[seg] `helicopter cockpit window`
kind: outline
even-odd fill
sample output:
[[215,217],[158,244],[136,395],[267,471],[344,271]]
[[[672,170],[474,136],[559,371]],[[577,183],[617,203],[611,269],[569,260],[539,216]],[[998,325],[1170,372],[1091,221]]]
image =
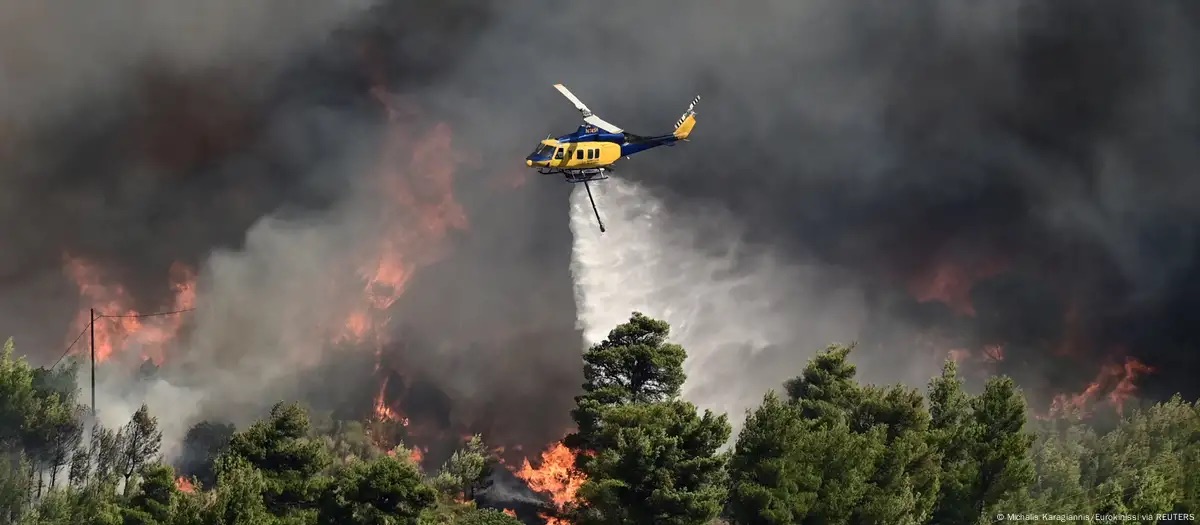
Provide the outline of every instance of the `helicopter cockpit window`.
[[561,149],[557,149],[555,156],[556,161],[557,160],[563,160],[564,150],[560,148]]
[[543,144],[537,148],[533,154],[533,156],[538,157],[547,157],[555,150],[554,146]]

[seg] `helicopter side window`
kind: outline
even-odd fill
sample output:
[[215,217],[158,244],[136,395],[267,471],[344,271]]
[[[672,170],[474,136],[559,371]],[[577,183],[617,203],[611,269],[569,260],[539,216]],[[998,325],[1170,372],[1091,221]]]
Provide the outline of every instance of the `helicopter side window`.
[[579,160],[583,160],[584,155],[584,151],[581,149],[576,151],[576,159]]
[[558,148],[556,152],[555,157],[556,160],[562,160],[564,157],[564,151],[562,148]]
[[592,160],[594,157],[594,150],[590,149],[588,150],[587,151],[587,158],[588,160]]

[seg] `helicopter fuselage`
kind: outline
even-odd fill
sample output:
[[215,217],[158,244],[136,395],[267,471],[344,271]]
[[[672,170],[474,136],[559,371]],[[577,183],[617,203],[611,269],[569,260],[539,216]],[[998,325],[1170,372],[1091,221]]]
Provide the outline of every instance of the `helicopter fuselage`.
[[581,175],[587,172],[599,174],[605,171],[611,171],[612,165],[621,159],[642,151],[664,145],[672,144],[681,139],[672,134],[653,137],[644,137],[625,132],[619,133],[608,133],[593,126],[581,125],[576,132],[558,137],[545,139],[536,147],[535,151],[526,158],[527,166],[539,168],[539,172],[546,174],[555,174],[559,173]]

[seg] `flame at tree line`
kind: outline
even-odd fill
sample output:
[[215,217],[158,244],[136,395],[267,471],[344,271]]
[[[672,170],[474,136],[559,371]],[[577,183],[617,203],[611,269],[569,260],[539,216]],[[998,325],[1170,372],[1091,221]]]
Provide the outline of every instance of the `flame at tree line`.
[[[402,296],[408,283],[421,267],[436,263],[448,247],[445,242],[448,232],[468,229],[467,215],[452,196],[454,169],[451,128],[438,123],[421,136],[399,123],[393,97],[375,94],[388,113],[390,125],[374,177],[379,189],[394,205],[380,211],[379,222],[406,226],[385,229],[390,234],[369,244],[375,249],[358,255],[359,261],[349,261],[363,283],[360,302],[337,324],[329,327],[329,342],[370,349],[374,354],[378,385],[371,409],[376,422],[392,422],[399,431],[381,432],[375,437],[380,448],[394,455],[394,445],[409,445],[410,460],[420,464],[430,449],[408,442],[413,438],[442,439],[446,436],[421,435],[422,426],[413,424],[405,412],[403,396],[389,396],[389,387],[403,382],[405,372],[388,365],[383,358],[385,345],[391,341],[389,308]],[[123,286],[106,283],[98,269],[80,257],[64,256],[64,270],[77,284],[82,305],[95,305],[98,314],[130,317],[106,318],[96,321],[97,359],[103,361],[128,350],[159,365],[170,359],[172,345],[180,338],[188,314],[146,318],[132,317],[140,313]],[[995,262],[973,268],[942,261],[930,271],[908,281],[908,290],[917,302],[941,302],[961,317],[977,316],[970,292],[977,282],[1003,273],[1007,265]],[[1137,389],[1135,381],[1154,370],[1129,356],[1122,363],[1104,363],[1094,381],[1078,393],[1057,393],[1049,410],[1053,413],[1070,408],[1086,412],[1097,402],[1106,402],[1120,412]],[[545,494],[559,510],[574,498],[585,477],[573,468],[574,454],[559,442],[550,444],[534,462],[524,458],[520,467],[507,467],[534,491]],[[175,299],[162,310],[185,310],[196,307],[196,271],[181,262],[173,264],[165,280]],[[936,350],[965,365],[989,370],[1005,359],[1005,341],[996,341],[973,349],[943,346]],[[1067,335],[1059,346],[1063,355],[1079,355],[1082,342],[1076,335],[1077,309],[1074,304],[1064,315]],[[88,311],[82,308],[72,326],[72,333],[87,326]],[[195,490],[190,481],[180,477],[176,483],[181,490]],[[543,514],[548,525],[567,525],[563,519]]]
[[[72,325],[70,344],[77,333],[88,327],[91,308],[95,309],[98,316],[107,316],[94,321],[96,361],[106,361],[117,349],[136,348],[141,352],[141,358],[161,365],[171,344],[179,334],[185,318],[180,315],[166,315],[146,318],[137,316],[146,312],[140,312],[133,307],[133,300],[122,286],[106,284],[99,270],[86,261],[69,255],[64,256],[66,272],[78,286],[81,302],[91,307],[80,311]],[[174,297],[172,304],[164,305],[166,311],[188,311],[195,306],[196,294],[195,286],[196,276],[194,271],[185,264],[177,262],[171,266],[168,277]]]
[[[920,272],[908,280],[908,291],[917,302],[924,303],[936,302],[946,305],[954,315],[964,318],[975,318],[978,314],[972,298],[972,292],[976,285],[990,278],[1002,276],[1009,268],[1009,263],[1002,259],[985,260],[978,264],[960,264],[949,258],[942,258],[929,270]],[[1136,381],[1155,371],[1153,367],[1147,365],[1117,348],[1114,353],[1117,357],[1101,364],[1095,377],[1081,391],[1070,393],[1060,390],[1053,395],[1046,410],[1033,410],[1038,417],[1063,413],[1069,409],[1087,415],[1097,403],[1103,403],[1122,415],[1128,400],[1138,391]],[[998,366],[1005,361],[1007,340],[995,340],[981,344],[973,348],[966,348],[932,335],[920,345],[930,349],[940,358],[949,357],[969,371],[973,368],[983,375],[995,373]],[[1079,303],[1072,300],[1063,315],[1063,332],[1054,352],[1059,357],[1083,359],[1094,350],[1093,345],[1084,339],[1080,324]]]
[[[574,468],[575,454],[559,441],[553,444],[541,454],[537,467],[535,468],[528,459],[523,460],[520,470],[513,470],[516,476],[526,482],[533,491],[549,495],[552,503],[560,511],[575,498],[576,493],[586,480],[586,476]],[[568,525],[568,521],[542,513],[540,517],[546,521],[546,525]]]
[[[967,31],[949,31],[927,40],[911,32],[910,17],[937,11],[912,10],[864,27],[846,26],[860,31],[838,31],[856,45],[859,38],[898,43],[893,53],[870,59],[840,52],[841,38],[820,47],[837,67],[834,75],[821,75],[823,64],[812,64],[789,51],[806,46],[785,46],[789,52],[781,53],[755,35],[782,35],[802,40],[820,32],[760,31],[739,36],[745,45],[732,48],[764,50],[785,71],[814,71],[825,80],[816,88],[772,82],[770,78],[748,75],[756,69],[730,62],[729,57],[705,48],[701,58],[680,47],[675,71],[680,89],[702,77],[704,91],[728,102],[712,107],[711,122],[725,121],[724,125],[708,127],[703,147],[685,151],[647,181],[648,187],[678,189],[681,195],[668,201],[680,209],[693,208],[712,193],[728,194],[730,200],[768,209],[783,201],[788,209],[810,209],[810,218],[763,213],[764,221],[749,227],[763,231],[763,238],[797,237],[822,259],[844,257],[848,250],[827,246],[794,228],[797,222],[812,222],[841,238],[878,246],[853,254],[858,260],[881,260],[880,266],[904,265],[906,270],[890,276],[892,283],[906,290],[914,302],[935,307],[946,304],[946,317],[970,327],[1022,307],[995,308],[974,296],[973,291],[997,277],[1022,272],[1020,247],[1043,253],[1062,249],[1065,241],[1085,239],[1096,232],[1057,232],[1042,237],[1027,234],[1050,221],[1028,215],[1077,211],[1114,232],[1097,242],[1119,245],[1083,249],[1093,266],[1082,279],[1061,270],[1062,278],[1084,289],[1078,296],[1056,290],[1066,305],[1044,318],[1062,316],[1063,334],[1036,334],[1040,341],[1020,340],[1029,322],[1013,321],[1008,330],[981,330],[965,336],[943,334],[924,325],[917,329],[921,347],[928,346],[928,355],[910,352],[903,337],[879,345],[903,358],[950,356],[962,364],[961,371],[974,377],[1034,368],[1070,378],[1049,378],[1046,385],[1028,382],[1034,412],[1077,410],[1085,412],[1128,411],[1128,397],[1149,386],[1155,375],[1187,370],[1186,360],[1164,359],[1167,351],[1146,342],[1159,337],[1140,335],[1161,330],[1175,336],[1195,329],[1161,326],[1162,317],[1184,317],[1197,310],[1184,302],[1170,303],[1178,294],[1166,293],[1134,306],[1126,295],[1117,299],[1108,307],[1096,304],[1106,300],[1088,278],[1106,279],[1123,272],[1104,268],[1108,248],[1115,252],[1142,247],[1122,235],[1133,229],[1165,230],[1166,244],[1189,246],[1188,240],[1170,239],[1172,229],[1193,230],[1194,216],[1171,201],[1174,195],[1187,195],[1188,191],[1161,191],[1180,169],[1189,170],[1187,160],[1172,143],[1188,135],[1174,132],[1179,119],[1189,123],[1194,112],[1185,104],[1180,112],[1163,112],[1155,100],[1176,100],[1152,94],[1188,92],[1166,85],[1178,75],[1144,75],[1137,71],[1142,53],[1154,57],[1149,69],[1157,72],[1168,54],[1154,53],[1156,43],[1147,45],[1141,26],[1159,26],[1168,32],[1151,36],[1155,42],[1176,42],[1178,25],[1142,24],[1148,17],[1129,7],[1130,17],[1103,8],[1083,13],[1064,6],[1061,18],[1049,17],[1055,32],[1054,38],[1039,38],[1039,24],[1026,24],[1006,37],[1003,50],[991,47],[990,31],[973,31],[972,21],[947,17],[952,22],[966,22]],[[27,177],[46,189],[66,196],[43,198],[35,191],[22,191],[19,179],[9,195],[50,211],[40,215],[14,212],[10,217],[31,217],[30,223],[45,224],[47,244],[57,244],[51,252],[64,248],[63,269],[79,286],[81,301],[64,314],[62,335],[57,326],[50,331],[56,358],[60,336],[69,342],[87,326],[89,308],[117,317],[103,317],[95,322],[98,357],[102,360],[143,359],[168,367],[188,349],[189,331],[201,316],[189,314],[140,318],[132,315],[180,309],[196,303],[196,276],[205,280],[198,250],[224,242],[209,238],[183,246],[155,242],[155,246],[169,246],[147,258],[144,241],[116,244],[108,258],[95,248],[110,243],[96,228],[83,228],[84,242],[69,236],[68,227],[50,225],[52,217],[104,216],[118,207],[142,208],[146,201],[155,201],[148,208],[182,206],[178,191],[219,194],[221,204],[197,194],[196,209],[212,208],[216,212],[167,214],[167,222],[187,232],[198,219],[211,219],[234,208],[223,203],[245,202],[246,215],[258,214],[257,208],[276,205],[276,200],[255,195],[259,188],[292,183],[242,169],[236,157],[232,171],[246,182],[226,187],[205,177],[224,170],[223,157],[240,148],[259,148],[257,125],[285,127],[294,122],[277,118],[274,99],[268,110],[259,112],[258,102],[215,84],[236,84],[237,78],[218,67],[216,76],[229,77],[216,83],[167,73],[155,84],[135,123],[132,135],[87,111],[71,115],[70,122],[49,131],[54,144],[87,143],[79,147],[46,147],[47,157],[79,160],[47,170],[46,177]],[[283,96],[282,112],[290,117],[317,98],[320,109],[339,106],[345,99],[340,92],[353,90],[362,100],[371,85],[375,100],[354,107],[387,114],[391,123],[378,168],[368,175],[375,177],[377,195],[388,197],[396,209],[378,210],[378,221],[395,227],[368,241],[371,245],[345,255],[344,269],[330,268],[330,273],[353,273],[361,279],[361,298],[320,324],[322,335],[312,340],[328,341],[340,351],[361,356],[364,393],[352,402],[379,420],[396,424],[380,426],[381,447],[390,449],[391,441],[403,440],[413,453],[434,460],[440,455],[410,441],[428,442],[468,431],[429,424],[427,416],[418,411],[424,400],[410,392],[420,386],[419,374],[395,355],[397,347],[387,345],[405,337],[402,316],[390,313],[403,294],[419,295],[423,266],[435,264],[451,243],[442,242],[453,232],[488,222],[465,213],[448,186],[454,170],[453,151],[471,149],[478,144],[463,144],[449,126],[403,127],[400,103],[384,89],[383,73],[366,82],[345,78],[362,74],[340,51],[330,61],[349,66],[284,79],[299,91],[324,92],[319,98]],[[457,4],[453,7],[424,8],[396,16],[393,10],[370,14],[370,29],[350,28],[352,33],[379,32],[379,69],[392,69],[394,79],[432,93],[437,102],[457,103],[454,97],[464,92],[478,98],[463,103],[477,115],[463,125],[524,132],[523,123],[505,117],[536,114],[549,109],[540,98],[518,93],[526,84],[516,78],[542,78],[543,62],[511,60],[512,46],[498,45],[494,28],[506,28],[505,16],[525,17],[521,9],[479,9],[483,4]],[[639,85],[623,90],[598,89],[594,106],[621,107],[612,103],[625,98],[627,110],[656,111],[658,91],[665,100],[671,87],[663,86],[647,73],[662,68],[653,58],[635,60],[619,74]],[[1015,262],[999,257],[963,262],[944,257],[928,257],[919,265],[905,265],[905,257],[933,254],[938,249],[908,242],[929,232],[933,238],[947,231],[949,239],[978,238],[982,244],[1000,244]],[[746,145],[738,137],[754,137],[757,130],[768,136],[798,136],[814,155],[775,155],[765,150],[759,155],[760,171],[740,173],[735,164],[722,161]],[[14,121],[0,125],[0,160],[13,159],[24,165],[22,136]],[[464,79],[456,73],[477,64],[510,64],[510,71],[478,86],[477,78]],[[134,279],[117,277],[112,258],[127,263],[120,270],[136,270],[140,281],[155,281],[163,291],[161,300],[147,300]],[[811,101],[827,95],[835,91],[834,106],[862,109],[832,116],[822,109],[817,130],[812,128]],[[852,202],[837,199],[837,190],[824,191],[820,181],[824,171],[836,172],[856,197]],[[145,192],[146,199],[114,200],[111,190],[123,189],[126,183],[174,187]],[[877,152],[896,168],[883,184],[857,177],[856,172],[875,172]],[[142,179],[130,167],[141,164],[143,155],[171,172]],[[660,32],[634,32],[615,27],[613,33],[635,43],[653,43]],[[1167,254],[1148,245],[1149,256],[1133,257],[1131,275],[1158,270],[1139,266]],[[478,184],[499,192],[528,179],[528,172],[517,167],[503,184]],[[746,12],[750,18],[767,15],[758,25],[785,19],[784,25],[796,25],[781,11]],[[88,127],[108,135],[132,136],[115,144],[86,137]],[[84,190],[63,189],[67,183],[84,182],[62,175],[69,172],[88,172]],[[703,10],[688,10],[683,25],[707,21]],[[842,146],[868,161],[840,162],[838,151]],[[0,261],[0,279],[22,278],[6,261]],[[40,243],[23,239],[19,229],[12,239],[21,252]],[[304,56],[302,68],[321,70],[323,59]],[[526,443],[531,451],[554,435],[552,430]],[[111,200],[101,208],[81,194],[90,192]],[[241,218],[213,228],[241,232]],[[58,256],[31,251],[30,260],[43,263]],[[507,147],[504,137],[481,145],[482,149]],[[936,30],[942,17],[924,17],[921,23]],[[1175,277],[1164,279],[1184,290],[1196,288]],[[1095,56],[1104,56],[1111,50],[1118,63],[1091,60]],[[1196,264],[1184,261],[1186,277],[1192,282]],[[1095,328],[1113,317],[1119,327],[1109,330]],[[1099,89],[1063,90],[1054,86],[1103,86]],[[531,454],[528,459],[540,468],[551,463]],[[871,242],[884,239],[875,230],[897,239],[896,244]],[[120,232],[127,223],[104,224],[104,229]],[[536,207],[555,210],[555,201],[537,201]],[[171,228],[149,228],[149,235],[162,236]],[[1004,79],[1003,95],[996,96],[996,78]],[[250,160],[279,161],[272,152]],[[1121,352],[1120,345],[1145,359],[1146,363]],[[1109,192],[1115,185],[1118,192],[1138,195],[1127,199]],[[456,8],[464,9],[468,16],[445,16]],[[539,393],[561,394],[563,389],[547,387]],[[221,169],[196,168],[197,164],[211,165],[216,160]],[[917,71],[922,74],[890,75],[890,71]],[[870,100],[856,100],[856,92],[868,92]],[[12,295],[17,305],[28,299],[17,292]],[[274,187],[264,193],[285,194],[287,189]],[[540,188],[548,186],[539,179],[526,184]],[[823,24],[839,29],[835,16]],[[879,267],[868,264],[867,273],[878,274]],[[900,30],[912,38],[891,38]],[[540,217],[526,213],[517,222]],[[1008,236],[1035,241],[1016,241],[1009,245]],[[205,309],[203,291],[196,306]],[[584,50],[581,63],[587,63],[590,51]],[[1048,368],[1038,357],[1059,365]],[[545,267],[525,264],[536,273]],[[719,208],[724,200],[719,194],[714,200]],[[300,283],[318,289],[323,283]],[[520,459],[509,458],[509,465],[521,464]],[[568,355],[575,349],[562,347],[561,352]],[[324,292],[313,291],[317,303]],[[405,172],[390,179],[389,171]],[[136,219],[152,213],[131,213]],[[113,157],[138,157],[128,162]],[[887,115],[876,114],[881,107],[887,108]],[[814,191],[794,192],[795,186]],[[119,107],[101,113],[123,112]],[[94,105],[91,98],[78,105]],[[563,26],[550,32],[551,40]],[[239,351],[255,352],[251,345]],[[439,76],[442,69],[456,72]],[[82,121],[101,125],[79,126]],[[471,200],[460,196],[469,209]],[[789,189],[787,179],[798,181]],[[314,157],[329,153],[322,148]],[[477,112],[490,107],[500,111]],[[578,14],[567,8],[567,17]],[[1042,267],[1030,273],[1046,273]],[[178,258],[171,271],[166,267]],[[162,55],[170,62],[168,49]]]
[[[376,422],[394,423],[392,431],[382,431],[375,437],[380,448],[394,455],[394,445],[407,445],[411,461],[421,465],[430,449],[408,441],[414,438],[442,439],[446,436],[422,435],[423,426],[413,424],[405,410],[403,395],[389,395],[389,385],[403,388],[404,371],[388,365],[384,359],[384,346],[391,341],[389,308],[402,296],[408,283],[421,267],[436,263],[447,248],[445,237],[450,231],[468,229],[466,214],[453,198],[452,134],[449,127],[440,123],[421,136],[399,123],[389,97],[377,97],[388,110],[390,126],[375,177],[381,190],[395,205],[380,212],[380,223],[417,226],[385,229],[391,234],[370,244],[375,248],[352,264],[363,283],[360,302],[338,324],[329,326],[329,343],[369,349],[374,354],[378,385],[371,409]],[[188,314],[149,318],[121,317],[100,319],[96,324],[97,359],[103,361],[127,351],[139,352],[139,356],[160,365],[169,360],[173,344],[179,340]],[[907,286],[915,301],[945,303],[957,316],[970,317],[977,315],[970,293],[976,282],[1003,273],[1006,265],[998,263],[970,269],[944,261],[930,271],[910,280]],[[543,494],[561,511],[587,479],[573,467],[574,454],[560,442],[550,444],[533,462],[526,457],[519,467],[506,467],[534,491]],[[1106,402],[1119,411],[1137,389],[1135,381],[1154,370],[1129,356],[1122,363],[1104,363],[1095,380],[1079,393],[1057,393],[1049,410],[1053,413],[1070,408],[1086,412],[1097,402]],[[65,271],[77,283],[82,304],[95,306],[100,314],[130,316],[141,314],[123,287],[106,283],[97,269],[82,258],[65,256]],[[175,296],[171,303],[162,305],[163,310],[187,310],[196,306],[196,272],[182,263],[175,263],[165,280]],[[936,350],[963,364],[989,370],[1005,359],[1005,342],[999,341],[973,349],[942,346]],[[1082,342],[1075,337],[1076,306],[1064,313],[1068,334],[1060,346],[1063,355],[1076,355]],[[86,327],[88,311],[82,309],[71,329]],[[547,525],[568,525],[563,519],[543,513]],[[191,481],[181,477],[176,482],[181,491],[194,491]]]
[[[379,208],[377,220],[385,234],[366,243],[366,249],[347,255],[345,263],[363,282],[359,301],[325,329],[329,342],[374,353],[377,386],[370,409],[376,421],[396,423],[374,435],[380,447],[390,453],[401,442],[410,448],[411,459],[420,464],[429,453],[429,447],[416,444],[461,435],[467,428],[449,432],[424,425],[407,414],[405,369],[385,360],[385,347],[396,336],[389,311],[422,268],[436,263],[450,250],[449,233],[469,229],[467,215],[453,195],[456,161],[452,129],[442,122],[420,131],[404,124],[399,99],[378,86],[370,91],[388,118],[388,128],[382,142],[380,158],[370,176],[376,191],[393,205]],[[189,314],[148,318],[126,317],[104,318],[96,322],[97,358],[103,361],[126,352],[160,365],[168,361],[183,336]],[[950,259],[943,259],[905,279],[908,291],[918,303],[944,303],[958,317],[973,318],[979,315],[970,293],[978,282],[1004,274],[1010,265],[1002,259],[975,264],[959,264]],[[1155,370],[1129,356],[1102,365],[1094,381],[1077,392],[1058,392],[1048,409],[1053,412],[1070,408],[1086,411],[1099,402],[1121,411],[1137,387],[1136,381]],[[69,254],[64,256],[64,271],[78,284],[81,306],[68,336],[72,337],[87,325],[88,309],[94,307],[100,314],[130,316],[153,312],[140,312],[124,287],[106,280],[100,269],[85,259]],[[585,479],[571,468],[572,454],[560,443],[553,443],[532,462],[527,458],[513,472],[535,491],[546,493],[557,507],[571,500]],[[988,373],[1005,360],[1007,341],[996,340],[967,348],[950,343],[935,346],[935,352]],[[189,265],[176,262],[162,279],[173,292],[173,301],[160,305],[159,310],[185,310],[196,306],[196,272]],[[1058,347],[1063,356],[1085,356],[1088,344],[1080,335],[1078,305],[1073,303],[1063,315],[1067,331]],[[190,490],[190,482],[180,479],[179,486]],[[559,519],[545,516],[553,524]]]
[[[419,432],[403,412],[402,401],[387,396],[394,378],[404,379],[404,371],[391,368],[383,360],[384,347],[391,339],[388,309],[403,295],[406,285],[419,267],[437,262],[447,248],[443,243],[448,232],[468,228],[466,214],[453,197],[454,160],[451,129],[445,124],[437,124],[421,136],[402,124],[396,98],[379,87],[370,91],[387,112],[389,124],[373,179],[392,204],[381,209],[379,222],[395,226],[384,230],[390,234],[369,244],[374,248],[353,264],[363,283],[361,303],[346,313],[343,323],[330,328],[330,343],[373,349],[379,384],[372,408],[373,415],[376,444],[389,455],[395,455],[395,445],[409,445],[409,459],[420,465],[429,449],[406,441]],[[140,357],[162,366],[181,339],[188,313],[155,317],[134,317],[154,313],[136,310],[132,297],[121,285],[107,283],[101,271],[83,258],[65,256],[65,271],[78,287],[81,307],[72,328],[86,328],[92,306],[100,317],[95,324],[97,361],[106,361],[125,352],[140,352]],[[545,493],[559,509],[572,499],[585,478],[573,468],[573,454],[560,443],[553,443],[533,464],[526,457],[519,468],[508,468],[536,492]],[[162,311],[190,310],[196,306],[196,271],[182,263],[172,264],[167,282],[174,294],[173,303],[163,306]],[[175,483],[181,491],[191,492],[196,489],[190,480],[180,476]],[[548,525],[566,525],[567,521],[543,515]]]
[[[362,243],[366,248],[349,256],[344,262],[363,282],[360,303],[346,312],[342,320],[327,327],[329,344],[349,348],[368,348],[375,353],[379,386],[373,409],[376,419],[400,422],[407,427],[409,421],[395,401],[384,397],[391,379],[405,371],[389,369],[383,362],[383,347],[391,340],[389,308],[401,297],[411,276],[419,269],[440,259],[448,247],[443,244],[448,231],[467,229],[466,215],[453,196],[454,159],[451,128],[441,122],[420,133],[400,123],[394,97],[377,87],[372,92],[388,116],[388,127],[380,145],[380,157],[369,179],[375,183],[373,192],[386,198],[387,204],[379,207],[377,221],[385,235]],[[97,317],[94,328],[97,360],[103,362],[131,352],[159,366],[170,360],[170,353],[186,343],[182,331],[190,314],[138,317],[165,311],[188,311],[197,306],[196,271],[180,261],[172,265],[165,281],[174,294],[173,301],[154,311],[139,311],[131,294],[122,285],[111,282],[99,267],[80,256],[64,255],[64,273],[78,286],[80,309],[71,327],[68,342],[88,326],[90,312],[94,307]],[[87,340],[75,347],[75,354],[86,354]],[[414,458],[423,452],[415,448]]]

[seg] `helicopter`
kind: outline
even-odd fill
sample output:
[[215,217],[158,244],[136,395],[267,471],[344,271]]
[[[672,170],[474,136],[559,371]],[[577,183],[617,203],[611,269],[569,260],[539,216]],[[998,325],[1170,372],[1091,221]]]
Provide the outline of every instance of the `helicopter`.
[[633,154],[660,146],[673,146],[680,141],[687,141],[696,121],[695,107],[700,99],[698,95],[692,100],[687,109],[676,122],[674,131],[668,135],[642,136],[627,132],[597,116],[563,84],[554,84],[555,88],[570,101],[583,116],[584,123],[573,133],[543,140],[526,159],[527,167],[537,167],[539,174],[561,174],[568,183],[583,183],[587,192],[602,234],[605,230],[588,183],[609,178],[608,174],[614,172],[613,166],[618,160],[627,159]]

